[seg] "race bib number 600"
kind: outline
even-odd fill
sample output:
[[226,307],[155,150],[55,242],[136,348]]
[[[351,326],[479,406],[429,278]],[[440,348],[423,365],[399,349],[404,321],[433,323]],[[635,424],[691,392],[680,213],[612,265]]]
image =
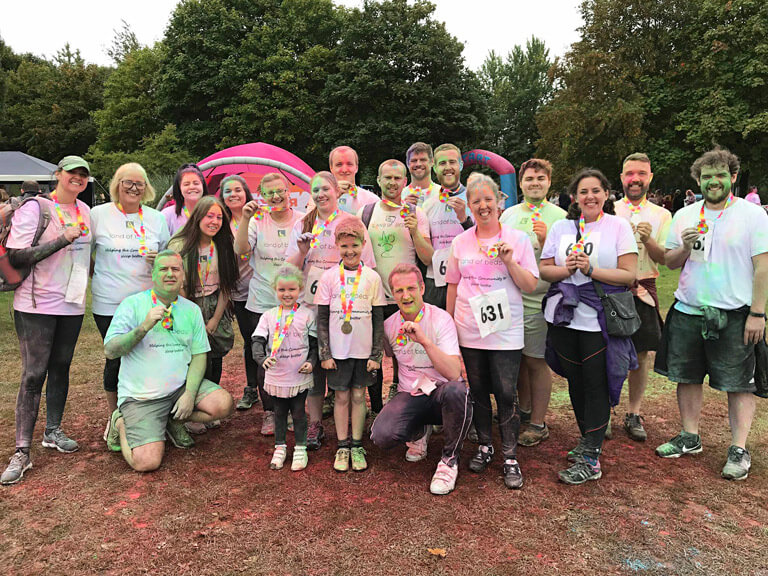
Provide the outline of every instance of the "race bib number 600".
[[499,289],[491,292],[473,297],[468,300],[469,303],[479,329],[480,337],[484,338],[490,334],[506,330],[511,327],[511,317],[507,292],[503,289]]

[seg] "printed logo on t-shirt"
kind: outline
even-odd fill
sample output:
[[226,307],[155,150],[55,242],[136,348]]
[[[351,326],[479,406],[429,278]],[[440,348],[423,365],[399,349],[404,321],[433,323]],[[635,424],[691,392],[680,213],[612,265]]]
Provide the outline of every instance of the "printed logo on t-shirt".
[[288,230],[282,229],[278,229],[278,237],[286,237],[287,231]]
[[389,253],[393,250],[396,238],[394,233],[389,233],[383,232],[377,241],[377,245],[381,248],[381,252],[380,257],[385,258],[389,257],[391,255]]
[[392,224],[395,222],[396,218],[396,216],[392,215],[387,215],[386,217],[385,215],[385,220],[387,223],[388,224]]
[[133,227],[132,222],[128,220],[126,220],[125,223],[125,228],[130,229],[134,228]]

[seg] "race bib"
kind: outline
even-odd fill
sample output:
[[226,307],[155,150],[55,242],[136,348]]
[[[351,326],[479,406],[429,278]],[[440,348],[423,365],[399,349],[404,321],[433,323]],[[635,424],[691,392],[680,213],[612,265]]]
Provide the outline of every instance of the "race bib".
[[511,316],[507,292],[503,289],[499,289],[491,292],[473,297],[468,300],[469,303],[479,329],[480,337],[484,338],[490,334],[506,330],[511,327]]
[[74,263],[72,268],[64,299],[66,303],[80,304],[84,301],[88,279],[88,268],[78,263]]
[[321,276],[324,274],[325,270],[315,266],[312,266],[309,271],[307,278],[305,289],[305,302],[309,304],[314,304],[317,291]]
[[446,274],[447,262],[450,252],[450,247],[445,248],[434,251],[432,259],[432,267],[434,278],[435,287],[441,287],[446,285],[445,274]]
[[[600,232],[596,231],[589,235],[583,246],[584,253],[588,255],[590,263],[594,268],[598,268],[598,261]],[[576,242],[576,237],[574,233],[573,235],[562,236],[560,240],[559,252],[560,260],[564,267],[567,257],[571,253]]]
[[695,242],[691,250],[690,261],[703,263],[708,261],[711,248],[713,230],[711,226],[706,234],[699,234],[699,236]]

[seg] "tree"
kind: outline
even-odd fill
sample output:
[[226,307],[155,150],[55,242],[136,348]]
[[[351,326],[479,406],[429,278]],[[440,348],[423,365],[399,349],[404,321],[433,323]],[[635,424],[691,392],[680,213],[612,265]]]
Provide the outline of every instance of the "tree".
[[113,30],[115,37],[111,46],[106,51],[107,54],[117,66],[130,54],[141,47],[138,39],[128,23],[124,20],[121,20],[121,28],[118,30]]
[[525,50],[520,46],[515,46],[504,60],[492,50],[480,69],[480,79],[488,96],[488,140],[486,147],[505,157],[517,166],[534,155],[536,141],[540,138],[534,119],[539,110],[551,97],[553,91],[552,80],[548,74],[552,64],[549,58],[549,51],[541,40],[533,37],[526,42]]

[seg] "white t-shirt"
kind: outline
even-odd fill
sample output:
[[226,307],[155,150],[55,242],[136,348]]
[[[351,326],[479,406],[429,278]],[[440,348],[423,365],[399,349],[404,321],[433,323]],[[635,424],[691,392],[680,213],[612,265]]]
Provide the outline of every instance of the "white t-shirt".
[[[382,282],[377,272],[367,266],[363,267],[357,293],[353,305],[351,317],[352,332],[348,335],[342,333],[341,329],[344,317],[341,306],[341,290],[339,266],[338,264],[324,272],[319,281],[315,303],[316,305],[330,305],[329,333],[331,354],[334,359],[369,359],[372,349],[372,306],[385,306],[386,302]],[[351,294],[357,270],[345,270],[347,298]]]
[[[390,272],[397,264],[404,263],[416,264],[417,255],[410,232],[406,227],[398,209],[387,210],[379,203],[374,208],[368,228],[371,243],[376,261],[376,269],[381,277],[388,303],[394,303],[388,281]],[[420,208],[416,208],[417,226],[422,235],[429,241],[429,225],[425,214]],[[361,209],[358,215],[361,219],[364,209]]]
[[[422,206],[429,223],[431,240],[433,248],[436,252],[441,251],[437,258],[441,255],[446,263],[453,238],[464,232],[464,230],[454,210],[446,203],[441,202],[439,198],[440,187],[438,185],[437,190],[431,191]],[[451,193],[451,197],[456,196],[466,201],[466,188],[461,184],[456,194]],[[433,267],[431,263],[427,268],[427,277],[434,278]],[[469,216],[469,207],[466,212]]]
[[[522,350],[524,337],[522,292],[512,279],[500,257],[491,258],[479,248],[475,226],[455,238],[452,243],[447,265],[446,282],[458,285],[454,314],[454,318],[461,346],[475,349],[498,350]],[[508,328],[491,333],[483,338],[470,300],[475,297],[502,290],[512,320]],[[526,234],[506,226],[501,226],[500,236],[480,240],[480,246],[485,249],[498,242],[505,242],[512,247],[515,261],[538,278],[539,274],[533,249]]]
[[[500,218],[500,223],[521,231],[527,234],[532,245],[536,258],[537,266],[540,260],[542,247],[539,243],[538,238],[533,230],[532,212],[525,203],[519,203],[506,209]],[[536,289],[532,294],[522,293],[525,315],[541,314],[541,302],[549,287],[549,283],[539,278]],[[554,223],[565,218],[567,212],[549,202],[542,204],[541,213],[542,221],[546,224],[548,235]]]
[[[675,296],[678,301],[676,309],[689,314],[700,314],[700,307],[711,306],[726,310],[733,310],[752,304],[754,271],[752,257],[768,251],[768,215],[762,208],[737,197],[717,220],[720,211],[704,210],[709,230],[695,246],[682,268]],[[682,232],[685,228],[697,227],[703,200],[681,209],[674,216],[665,247],[670,250],[682,246]]]
[[[146,258],[139,253],[141,227],[138,213],[124,215],[112,201],[93,208],[91,212],[91,228],[93,236],[93,246],[94,271],[91,285],[93,314],[112,317],[118,305],[128,296],[152,287],[152,266]],[[162,214],[150,207],[142,206],[143,222],[146,237],[145,244],[148,251],[162,251],[167,245],[170,237],[166,221]]]
[[[285,337],[279,347],[276,356],[277,363],[265,372],[264,388],[268,394],[282,398],[290,398],[313,386],[313,373],[305,374],[299,373],[299,369],[307,360],[309,349],[309,336],[317,338],[315,312],[306,306],[299,306]],[[271,354],[272,346],[272,341],[275,331],[279,307],[275,307],[263,313],[254,332],[253,337],[261,336],[267,340],[267,354]],[[283,325],[291,310],[284,310],[281,321]]]
[[338,200],[338,208],[352,215],[357,214],[360,209],[369,204],[379,202],[380,198],[375,194],[364,188],[357,186],[357,194],[353,198],[349,193],[345,193],[340,196]]
[[188,220],[183,209],[179,215],[175,214],[176,206],[172,205],[163,208],[161,212],[165,218],[170,235],[172,236],[185,225]]
[[[335,229],[346,218],[360,219],[340,210],[338,215],[318,237],[318,243],[316,247],[310,247],[307,253],[302,267],[305,283],[303,298],[309,304],[313,304],[317,293],[319,281],[324,271],[332,267],[337,267],[341,259],[340,253],[335,243]],[[298,220],[294,225],[289,238],[289,245],[286,255],[286,260],[299,252],[298,239],[302,234],[303,220]],[[361,259],[366,266],[372,269],[376,266],[375,258],[367,230],[364,231],[365,243],[362,253]]]
[[[651,236],[659,246],[663,247],[666,241],[672,217],[670,212],[664,208],[647,201],[642,206],[639,212],[633,214],[628,203],[623,200],[615,203],[615,209],[616,215],[628,221],[631,225],[636,227],[638,223],[645,222],[651,224],[652,228]],[[658,264],[652,260],[645,245],[639,240],[639,235],[635,232],[635,238],[638,248],[637,279],[659,278]],[[651,306],[655,306],[653,299],[642,286],[638,286],[637,295],[642,301]]]
[[[418,200],[416,205],[419,207],[423,207],[424,202],[431,197],[439,194],[440,189],[440,185],[430,181],[430,187],[421,189]],[[404,188],[401,194],[401,200],[403,201],[414,192],[416,187],[412,184],[410,184]]]
[[279,224],[274,221],[270,215],[266,215],[260,220],[251,217],[248,230],[248,241],[251,248],[249,263],[253,271],[249,284],[246,308],[251,311],[258,313],[263,313],[273,307],[278,306],[278,302],[272,284],[276,271],[285,264],[289,241],[293,226],[303,218],[303,213],[293,210],[291,216],[285,223]]
[[[188,369],[192,356],[208,352],[210,348],[200,307],[179,295],[172,312],[173,328],[167,331],[159,321],[129,353],[121,357],[118,390],[118,407],[127,398],[149,400],[169,396],[186,384]],[[141,324],[153,306],[150,289],[128,297],[118,306],[104,340],[106,345],[115,336],[126,334]]]
[[[71,244],[57,251],[35,265],[34,270],[14,292],[14,310],[29,313],[59,315],[84,315],[90,258],[92,231],[86,235],[82,235]],[[5,247],[12,249],[21,249],[30,247],[37,229],[40,211],[37,201],[30,201],[16,211],[13,216],[11,229]],[[38,201],[47,204],[51,217],[50,223],[41,235],[38,245],[43,245],[57,239],[64,231],[51,200],[39,196]],[[77,222],[75,204],[60,204],[66,224]],[[90,210],[84,202],[77,200],[77,205],[85,225],[90,228]],[[36,307],[33,303],[32,292],[33,280]],[[70,292],[70,303],[65,300],[69,288]],[[78,298],[81,291],[83,298]]]
[[[603,268],[617,268],[619,256],[638,252],[637,245],[630,224],[620,217],[604,214],[599,222],[587,223],[585,229],[589,235],[584,246],[585,251],[590,257],[590,262],[594,269]],[[576,241],[578,221],[570,220],[562,220],[555,223],[549,233],[540,259],[554,258],[555,264],[559,266],[565,266],[565,261]],[[573,319],[569,326],[573,329],[589,332],[600,332],[596,310],[583,303],[579,303],[575,309]],[[553,322],[555,307],[562,297],[558,295],[548,299],[545,311],[545,319],[549,322]],[[560,282],[577,285],[588,284],[592,280],[577,270],[576,273]]]
[[[440,383],[449,381],[435,369],[426,351],[422,345],[414,342],[409,338],[404,346],[399,345],[396,340],[402,324],[402,318],[399,311],[386,319],[384,325],[386,350],[389,356],[393,355],[397,359],[399,379],[398,391],[409,393],[415,389],[420,378],[425,378],[433,382]],[[419,322],[420,327],[428,338],[443,352],[449,355],[461,356],[456,328],[452,317],[445,311],[432,305],[425,303],[424,315]]]

